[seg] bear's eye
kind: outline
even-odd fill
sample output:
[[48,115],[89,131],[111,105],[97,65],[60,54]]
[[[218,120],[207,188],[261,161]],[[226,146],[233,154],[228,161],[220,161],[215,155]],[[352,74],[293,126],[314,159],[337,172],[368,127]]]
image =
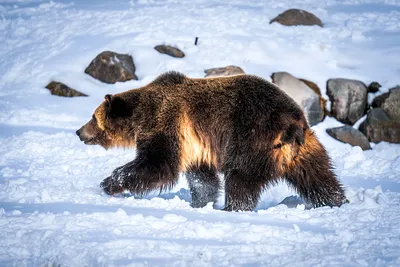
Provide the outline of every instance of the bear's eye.
[[96,120],[97,122],[97,120],[94,114],[93,113],[92,118],[95,122]]
[[283,144],[279,143],[275,145],[274,144],[273,149],[278,149],[282,147],[282,145]]

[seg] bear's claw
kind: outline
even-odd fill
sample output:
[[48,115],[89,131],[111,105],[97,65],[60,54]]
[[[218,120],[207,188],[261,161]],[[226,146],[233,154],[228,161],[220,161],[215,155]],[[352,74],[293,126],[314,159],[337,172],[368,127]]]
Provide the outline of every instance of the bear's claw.
[[104,192],[108,194],[109,195],[118,194],[116,193],[121,193],[124,191],[122,187],[114,180],[110,177],[109,177],[105,179],[100,183],[100,187],[103,188]]

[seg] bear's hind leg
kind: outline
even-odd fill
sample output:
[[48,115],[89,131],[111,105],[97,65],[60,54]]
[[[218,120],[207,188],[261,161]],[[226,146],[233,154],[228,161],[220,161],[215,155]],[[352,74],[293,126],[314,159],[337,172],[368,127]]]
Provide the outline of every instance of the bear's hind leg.
[[237,169],[233,169],[225,172],[225,206],[224,210],[229,211],[251,211],[257,206],[259,198],[264,187],[265,180],[262,182],[259,178],[262,176],[255,176]]
[[191,206],[195,208],[200,208],[206,206],[210,202],[216,203],[219,194],[220,186],[220,182],[218,177],[216,168],[213,166],[209,166],[205,164],[191,166],[186,172],[186,177],[188,181],[192,198]]
[[287,181],[300,195],[305,201],[313,205],[313,207],[328,206],[341,206],[342,204],[347,202],[342,185],[340,184],[332,170],[330,159],[326,151],[310,129],[307,129],[305,133],[305,143],[299,147],[298,153],[283,176]]

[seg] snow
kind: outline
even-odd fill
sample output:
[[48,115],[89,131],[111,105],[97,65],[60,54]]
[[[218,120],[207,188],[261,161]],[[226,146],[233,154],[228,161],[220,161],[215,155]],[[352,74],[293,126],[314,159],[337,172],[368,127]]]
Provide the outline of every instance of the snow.
[[[396,0],[305,0],[257,1],[234,0],[224,3],[215,0],[63,1],[19,0],[2,0],[0,6],[0,227],[0,266],[262,266],[400,266],[400,145],[382,142],[367,151],[336,141],[326,134],[325,129],[344,125],[329,117],[313,128],[333,159],[337,176],[344,185],[350,203],[337,208],[308,209],[284,182],[266,191],[255,211],[231,213],[212,208],[211,204],[201,209],[192,209],[187,184],[183,176],[173,190],[160,194],[155,192],[141,199],[107,196],[99,189],[99,183],[115,169],[134,158],[135,150],[109,150],[83,145],[73,132],[89,119],[104,96],[145,85],[158,75],[168,70],[177,70],[191,77],[204,77],[203,69],[237,64],[247,73],[255,74],[268,79],[273,72],[286,71],[297,77],[305,78],[318,83],[324,97],[328,78],[355,78],[367,83],[378,80],[383,93],[400,82],[400,2]],[[94,57],[104,50],[132,54],[140,80],[111,85],[102,83],[85,74],[84,70]],[[294,7],[313,12],[324,22],[325,27],[285,27],[268,21],[285,10]],[[44,86],[52,80],[57,80],[91,96],[71,99],[51,96]],[[186,58],[178,59],[157,53],[152,47],[159,44],[175,45],[184,51]],[[223,193],[216,206],[223,207]],[[193,45],[195,36],[199,37],[198,46]]]

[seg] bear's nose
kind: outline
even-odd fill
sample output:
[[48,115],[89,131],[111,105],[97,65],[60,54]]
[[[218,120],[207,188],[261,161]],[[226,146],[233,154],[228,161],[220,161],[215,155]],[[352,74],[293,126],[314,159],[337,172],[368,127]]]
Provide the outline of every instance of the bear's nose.
[[77,136],[80,136],[80,130],[77,130],[76,133]]

